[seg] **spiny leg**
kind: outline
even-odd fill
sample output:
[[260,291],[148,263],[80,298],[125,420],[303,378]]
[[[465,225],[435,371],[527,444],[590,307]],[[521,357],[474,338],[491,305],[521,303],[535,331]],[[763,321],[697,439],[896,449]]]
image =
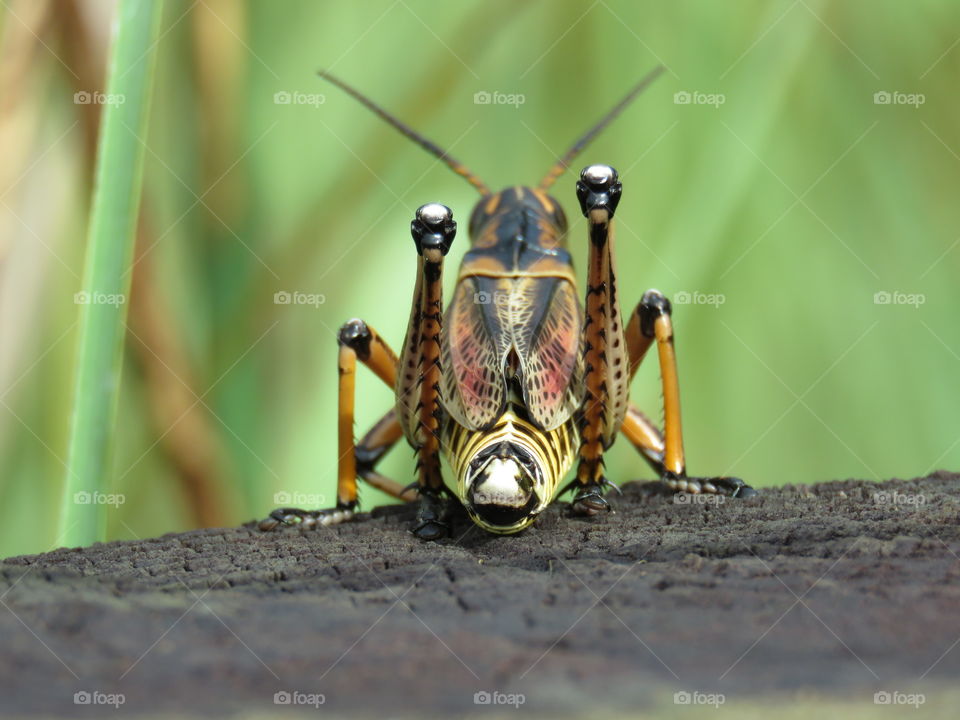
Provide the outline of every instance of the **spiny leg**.
[[[371,428],[357,444],[355,450],[357,475],[369,485],[397,499],[409,502],[417,498],[415,490],[377,472],[376,466],[382,458],[396,443],[403,435],[395,409],[391,409]],[[315,527],[325,524],[315,522],[329,515],[335,515],[336,511],[324,510],[315,510],[311,511],[292,508],[279,508],[273,512],[269,518],[260,523],[261,530],[271,530],[280,524],[296,524],[303,520],[308,520],[306,527]]]
[[[307,510],[296,508],[277,508],[260,525],[260,530],[271,530],[281,524],[288,525],[301,524],[305,527],[327,526],[353,518],[357,503],[358,449],[362,453],[368,443],[373,443],[374,452],[385,446],[373,462],[377,460],[393,443],[389,413],[363,440],[359,449],[355,446],[353,433],[354,419],[356,363],[358,359],[387,384],[393,386],[396,380],[397,357],[375,330],[362,321],[354,318],[342,326],[338,335],[339,352],[338,359],[339,385],[338,414],[338,469],[337,504],[333,509]],[[398,497],[404,490],[393,481],[383,478],[380,487]],[[372,464],[360,469],[373,473]]]
[[396,481],[386,477],[376,471],[376,466],[384,455],[403,437],[403,431],[395,407],[384,415],[366,434],[357,445],[355,452],[358,476],[362,478],[370,485],[398,499],[408,501],[416,499],[415,489],[400,484]]
[[[663,462],[664,456],[664,441],[662,433],[651,420],[633,405],[629,405],[620,430],[661,477],[664,470]],[[625,337],[629,360],[629,381],[633,380],[639,367],[653,343],[654,338],[645,334],[642,328],[643,302],[635,308],[626,324]]]
[[670,301],[658,291],[652,290],[646,292],[628,322],[626,339],[630,354],[631,378],[650,347],[655,341],[657,347],[662,387],[664,418],[664,428],[662,436],[649,420],[637,410],[629,408],[622,430],[659,474],[664,483],[672,490],[694,494],[704,492],[725,494],[737,497],[751,497],[757,492],[735,477],[691,478],[686,475],[682,433],[679,387]]
[[755,491],[742,483],[739,478],[708,478],[696,479],[685,477],[681,479],[687,483],[685,487],[678,480],[666,479],[664,462],[665,446],[663,435],[650,419],[639,410],[631,405],[628,409],[620,430],[670,489],[691,494],[710,493],[726,494],[739,497],[748,497],[754,495]]
[[442,409],[440,392],[441,374],[442,276],[443,259],[448,252],[456,233],[456,224],[448,207],[434,203],[419,207],[410,229],[418,252],[418,269],[410,319],[400,366],[401,372],[396,386],[397,410],[404,432],[417,456],[417,484],[420,506],[412,531],[421,539],[434,540],[447,534],[446,509],[442,496],[446,489],[441,475],[440,448]]
[[[680,480],[666,479],[664,463],[664,440],[663,435],[650,419],[639,410],[631,405],[628,409],[620,430],[663,481],[668,489],[692,494],[709,493],[725,494],[738,497],[751,497],[757,493],[744,483],[738,478],[705,478],[697,479],[685,477]],[[683,487],[682,482],[688,483]]]
[[578,419],[580,432],[579,460],[575,483],[578,488],[571,505],[574,513],[592,515],[610,508],[602,494],[608,484],[603,472],[603,452],[613,443],[625,415],[629,382],[628,358],[617,291],[614,259],[612,221],[622,190],[616,171],[606,165],[594,165],[584,169],[577,184],[577,194],[583,214],[588,219],[589,243],[585,326],[584,331],[585,372],[585,397]]

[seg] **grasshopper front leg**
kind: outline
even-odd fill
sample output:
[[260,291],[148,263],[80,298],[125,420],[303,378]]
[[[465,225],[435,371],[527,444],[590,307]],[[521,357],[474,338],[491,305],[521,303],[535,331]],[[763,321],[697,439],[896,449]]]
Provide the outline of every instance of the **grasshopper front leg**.
[[412,532],[423,540],[437,540],[448,532],[442,496],[446,489],[441,475],[440,443],[443,415],[440,391],[441,376],[442,276],[443,261],[457,232],[449,207],[433,203],[418,208],[410,229],[418,252],[418,269],[410,319],[400,363],[396,387],[397,412],[407,438],[417,455],[417,485],[420,505]]
[[583,333],[585,360],[585,396],[579,415],[580,438],[579,459],[575,483],[578,487],[573,502],[574,513],[590,515],[610,509],[602,494],[609,483],[603,473],[603,453],[613,442],[626,414],[629,383],[628,358],[618,295],[613,245],[612,221],[623,189],[612,166],[594,165],[584,169],[577,184],[577,194],[583,214],[588,219],[589,239],[585,325]]

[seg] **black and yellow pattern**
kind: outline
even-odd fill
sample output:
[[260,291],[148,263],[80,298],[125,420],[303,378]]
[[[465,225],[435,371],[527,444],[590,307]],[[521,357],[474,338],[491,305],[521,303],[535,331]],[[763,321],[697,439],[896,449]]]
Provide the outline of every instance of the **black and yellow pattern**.
[[[323,74],[469,181],[482,195],[469,221],[471,244],[462,261],[451,305],[442,313],[443,262],[457,232],[450,208],[434,203],[419,207],[410,229],[419,255],[411,314],[402,352],[398,359],[366,324],[352,320],[341,333],[340,440],[338,507],[330,511],[276,510],[261,528],[298,521],[322,525],[352,517],[357,501],[356,476],[402,499],[414,488],[420,505],[412,532],[427,541],[447,535],[445,484],[439,459],[444,455],[455,473],[455,494],[475,523],[492,533],[515,533],[530,525],[554,499],[574,460],[578,459],[572,510],[588,516],[608,509],[603,455],[623,431],[671,489],[684,492],[724,492],[735,496],[751,490],[736,478],[687,478],[680,420],[679,390],[669,302],[658,291],[649,291],[627,319],[621,310],[613,244],[613,219],[623,189],[615,169],[603,164],[584,168],[575,189],[589,231],[586,302],[579,301],[571,255],[566,246],[567,220],[560,205],[546,192],[572,160],[662,69],[656,69],[634,87],[599,123],[582,136],[536,187],[515,186],[493,193],[460,163],[340,80]],[[395,389],[396,407],[356,446],[353,440],[354,369],[359,359]],[[629,404],[629,383],[645,353],[656,342],[664,401],[664,433]],[[375,473],[375,463],[402,434],[417,454],[416,482],[407,488]]]
[[[562,481],[576,457],[578,439],[576,422],[571,418],[552,430],[544,431],[531,422],[525,406],[514,398],[489,430],[482,432],[469,429],[455,422],[448,422],[444,434],[443,448],[457,480],[457,494],[476,523],[491,532],[502,533],[516,532],[528,526],[554,499]],[[533,488],[534,498],[520,519],[506,525],[494,525],[470,503],[471,463],[486,452],[500,452],[518,454],[524,452],[537,463],[536,480]]]

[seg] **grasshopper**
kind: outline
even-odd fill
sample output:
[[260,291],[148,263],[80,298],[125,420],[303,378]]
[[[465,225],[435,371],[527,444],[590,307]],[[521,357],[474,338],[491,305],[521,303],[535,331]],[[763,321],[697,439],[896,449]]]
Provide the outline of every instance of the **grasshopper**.
[[[322,510],[278,509],[259,525],[265,531],[281,525],[325,526],[353,519],[358,507],[357,477],[395,497],[420,503],[411,532],[423,540],[435,540],[449,533],[447,496],[454,495],[475,523],[491,533],[508,534],[524,530],[556,497],[573,488],[572,513],[589,516],[611,510],[604,492],[613,485],[604,473],[603,455],[622,432],[657,473],[668,491],[748,497],[757,493],[737,477],[692,478],[686,475],[681,425],[679,389],[670,301],[657,290],[648,290],[626,320],[621,311],[615,266],[613,220],[623,189],[615,169],[598,163],[581,170],[575,192],[588,229],[587,285],[584,304],[579,301],[571,255],[566,245],[567,221],[561,205],[546,192],[587,144],[663,71],[661,66],[650,72],[566,152],[536,187],[514,186],[495,193],[463,165],[349,85],[326,72],[319,73],[470,182],[482,194],[468,222],[471,243],[461,263],[451,304],[442,312],[442,269],[458,229],[450,208],[438,203],[422,205],[410,225],[418,257],[411,315],[399,358],[375,329],[358,318],[349,321],[339,330],[338,478],[336,507]],[[395,391],[396,403],[357,444],[354,439],[355,374],[358,360]],[[656,345],[663,387],[663,431],[629,403],[629,385],[651,346]],[[407,487],[376,472],[377,461],[403,436],[416,452],[416,481]],[[444,455],[455,475],[455,489],[444,484],[440,455]],[[576,461],[576,473],[567,486],[561,483]]]

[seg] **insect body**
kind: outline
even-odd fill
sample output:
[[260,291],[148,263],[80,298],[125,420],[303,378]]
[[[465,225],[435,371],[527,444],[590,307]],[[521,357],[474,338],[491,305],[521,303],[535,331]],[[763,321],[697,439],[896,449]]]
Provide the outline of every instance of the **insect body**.
[[560,206],[541,190],[515,186],[492,196],[478,206],[471,221],[472,244],[461,265],[455,294],[447,314],[443,340],[441,393],[448,418],[442,437],[457,478],[457,494],[477,524],[496,532],[513,532],[527,526],[551,501],[577,454],[578,433],[575,415],[583,400],[581,337],[583,321],[570,255],[565,246],[566,221]]
[[[338,79],[324,75],[466,178],[482,195],[469,220],[470,245],[460,266],[453,298],[444,313],[441,290],[444,261],[458,231],[451,210],[436,202],[419,207],[411,226],[418,262],[411,314],[401,354],[397,357],[377,332],[361,320],[351,320],[340,329],[338,505],[332,510],[277,509],[260,527],[269,530],[280,524],[326,525],[351,518],[357,506],[357,477],[399,498],[420,502],[413,532],[423,539],[435,539],[447,533],[444,496],[451,493],[441,474],[441,454],[445,455],[456,477],[454,493],[476,524],[494,533],[513,533],[528,527],[562,490],[561,482],[576,462],[572,510],[588,516],[610,509],[603,493],[610,484],[603,472],[603,454],[622,431],[672,490],[749,496],[755,492],[736,478],[689,479],[685,472],[670,302],[656,290],[648,291],[627,319],[621,313],[614,259],[613,219],[623,190],[615,169],[601,164],[583,169],[575,190],[588,226],[588,285],[582,305],[566,240],[567,222],[560,204],[546,192],[577,154],[660,72],[659,67],[631,90],[621,102],[575,144],[536,187],[516,186],[494,193],[462,165]],[[357,359],[395,389],[396,404],[356,445],[353,437],[354,382]],[[655,344],[661,369],[665,422],[662,432],[628,402],[629,384],[642,359]],[[376,463],[403,435],[417,455],[416,483],[406,487],[375,472]]]

